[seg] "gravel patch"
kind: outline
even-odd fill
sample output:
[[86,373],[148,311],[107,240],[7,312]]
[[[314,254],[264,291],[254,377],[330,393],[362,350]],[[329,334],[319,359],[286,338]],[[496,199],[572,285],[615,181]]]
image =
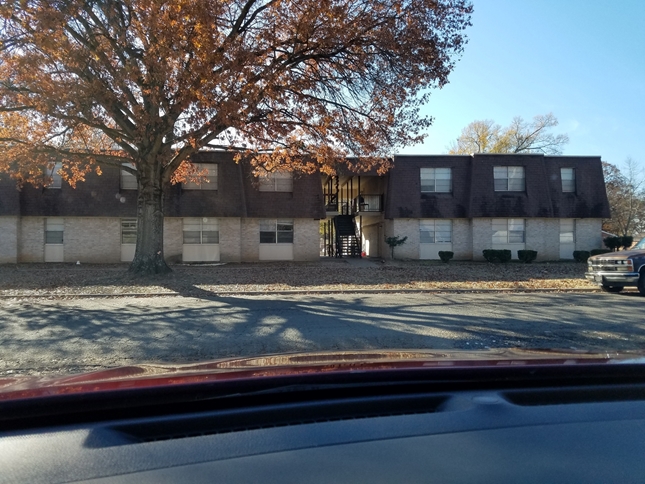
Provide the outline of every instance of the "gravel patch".
[[571,262],[490,264],[486,262],[454,261],[447,264],[433,261],[402,261],[374,262],[357,264],[344,258],[316,262],[279,262],[194,265],[175,265],[171,274],[147,278],[135,277],[127,272],[127,264],[24,264],[0,266],[0,297],[59,297],[83,295],[109,296],[142,295],[170,295],[196,296],[221,293],[266,293],[292,291],[320,292],[335,291],[460,290],[560,290],[593,289],[598,287],[584,279],[585,265]]

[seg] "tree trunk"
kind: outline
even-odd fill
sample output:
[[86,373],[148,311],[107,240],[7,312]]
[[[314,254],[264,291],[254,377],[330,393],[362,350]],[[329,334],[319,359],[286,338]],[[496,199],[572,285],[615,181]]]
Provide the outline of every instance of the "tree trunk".
[[[145,165],[140,163],[138,169],[137,228],[137,240],[134,258],[129,268],[130,272],[139,275],[165,274],[172,271],[165,261],[163,249],[163,228],[164,224],[163,203],[163,193],[161,177],[152,173],[145,173]],[[148,166],[151,172],[155,172],[154,166]]]

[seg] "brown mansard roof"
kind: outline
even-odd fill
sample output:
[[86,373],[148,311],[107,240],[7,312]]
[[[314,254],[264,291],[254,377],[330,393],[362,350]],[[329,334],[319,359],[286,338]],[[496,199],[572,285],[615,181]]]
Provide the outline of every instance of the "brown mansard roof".
[[[508,217],[527,218],[538,217],[577,218],[608,218],[610,214],[605,188],[600,157],[545,156],[540,154],[512,155],[502,154],[474,154],[476,155],[396,156],[394,162],[394,168],[390,171],[386,196],[385,218],[453,218]],[[420,180],[420,167],[452,168],[452,193],[421,193]],[[525,170],[525,192],[495,192],[493,170],[494,166],[523,166]],[[576,175],[576,189],[574,193],[562,193],[560,168],[574,168]]]
[[[451,156],[441,155],[396,156],[394,160],[394,167],[386,176],[385,217],[392,218],[556,217],[565,218],[608,218],[610,214],[599,157],[476,154]],[[202,152],[194,157],[195,162],[218,163],[218,190],[185,190],[179,185],[171,186],[167,191],[165,202],[165,215],[171,217],[209,216],[215,217],[304,218],[324,218],[321,181],[318,175],[294,175],[293,193],[259,192],[255,186],[250,166],[246,163],[235,164],[232,153]],[[47,216],[101,216],[136,217],[136,190],[120,190],[120,169],[106,166],[102,176],[91,175],[74,190],[64,182],[61,189],[45,189],[26,186],[19,192],[14,183],[4,174],[0,179],[0,215]],[[422,194],[420,190],[420,171],[422,167],[452,167],[452,193]],[[493,166],[521,166],[525,168],[526,188],[524,192],[494,192]],[[562,193],[560,171],[564,167],[574,168],[576,173],[576,193]]]
[[[234,163],[232,153],[218,152],[202,152],[193,157],[195,163],[218,163],[218,190],[187,190],[178,185],[168,186],[164,203],[164,212],[166,217],[203,217],[316,218],[324,218],[325,214],[323,205],[322,188],[319,175],[308,175],[294,174],[293,191],[288,193],[274,192],[259,192],[255,186],[249,163]],[[0,215],[45,216],[85,216],[136,217],[136,190],[120,190],[120,169],[116,167],[104,167],[102,175],[91,174],[74,189],[64,182],[61,189],[44,189],[26,185],[18,192],[15,183],[4,176],[0,180]]]

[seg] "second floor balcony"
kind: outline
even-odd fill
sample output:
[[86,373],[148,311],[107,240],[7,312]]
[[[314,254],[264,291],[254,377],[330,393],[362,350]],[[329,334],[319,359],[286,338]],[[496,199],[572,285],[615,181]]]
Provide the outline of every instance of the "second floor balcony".
[[340,198],[336,195],[332,194],[325,194],[325,208],[328,213],[336,213],[346,215],[351,215],[365,213],[377,213],[383,211],[383,195],[379,194],[362,194],[350,200]]

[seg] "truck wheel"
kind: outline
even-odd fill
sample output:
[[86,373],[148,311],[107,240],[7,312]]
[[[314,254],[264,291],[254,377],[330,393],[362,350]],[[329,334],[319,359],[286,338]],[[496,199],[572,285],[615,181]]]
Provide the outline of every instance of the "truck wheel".
[[[623,286],[615,286],[601,285],[601,287],[602,291],[612,293],[617,293],[623,290]],[[643,279],[642,276],[641,279]]]
[[638,281],[637,287],[639,292],[641,296],[645,296],[645,272],[641,272],[641,274]]

